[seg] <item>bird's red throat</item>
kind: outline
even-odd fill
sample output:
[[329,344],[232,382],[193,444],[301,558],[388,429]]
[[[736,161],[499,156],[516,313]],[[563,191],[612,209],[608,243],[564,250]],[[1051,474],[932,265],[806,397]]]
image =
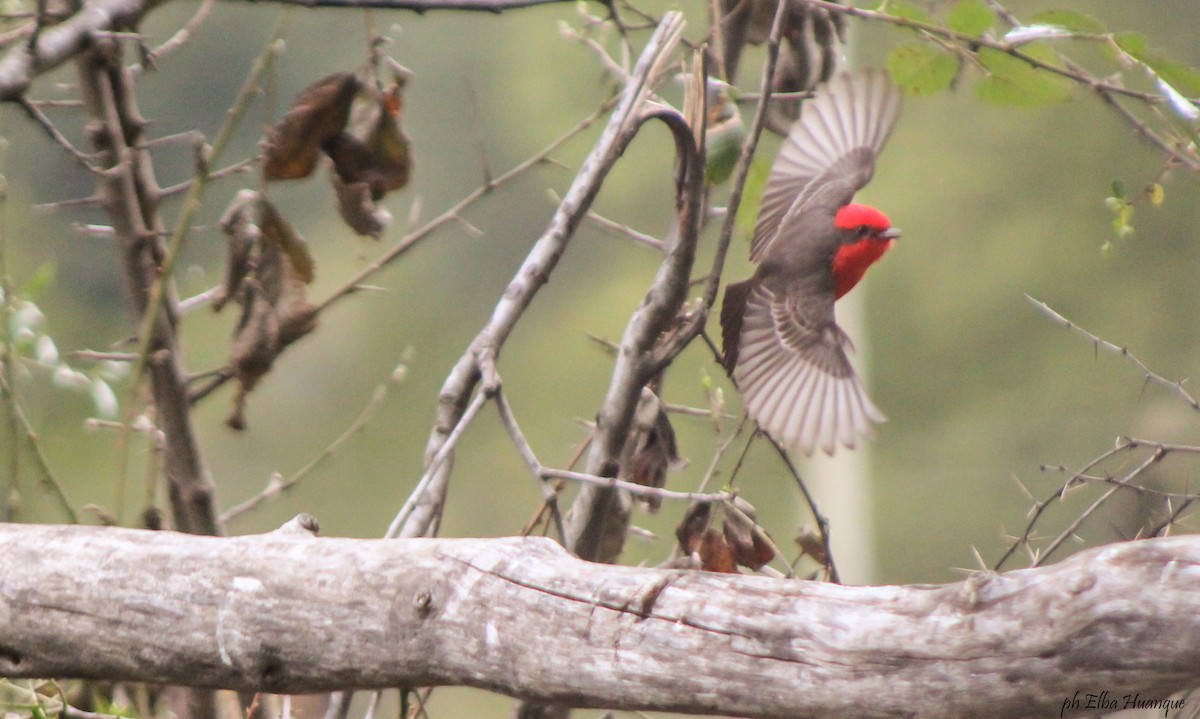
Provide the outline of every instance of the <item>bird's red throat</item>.
[[895,243],[895,239],[880,239],[868,237],[849,244],[842,245],[838,250],[833,260],[833,272],[835,280],[835,298],[840,298],[852,289],[862,278],[869,267],[883,256]]

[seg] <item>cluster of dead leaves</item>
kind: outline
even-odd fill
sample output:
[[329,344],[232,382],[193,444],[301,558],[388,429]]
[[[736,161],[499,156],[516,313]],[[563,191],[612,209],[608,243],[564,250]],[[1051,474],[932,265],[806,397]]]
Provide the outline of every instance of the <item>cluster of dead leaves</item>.
[[[289,111],[270,131],[264,143],[263,181],[293,180],[309,177],[325,157],[329,158],[331,180],[341,217],[356,232],[378,239],[391,220],[390,212],[376,204],[388,193],[405,187],[411,174],[410,142],[401,125],[402,93],[409,72],[393,62],[394,81],[383,89],[351,72],[333,73],[314,82],[298,95]],[[315,261],[304,239],[261,192],[239,192],[219,223],[229,241],[225,277],[214,307],[218,312],[231,298],[242,308],[229,361],[239,386],[228,426],[244,430],[246,396],[264,376],[285,347],[316,328],[316,310],[308,301],[306,288],[315,278]]]
[[332,161],[330,180],[336,195],[340,214],[349,226],[360,234],[378,238],[391,220],[391,215],[376,203],[388,193],[402,188],[408,183],[411,172],[410,140],[400,124],[403,105],[402,93],[409,73],[398,65],[393,65],[394,82],[384,89],[362,81],[353,73],[337,73],[321,78],[300,93],[287,114],[271,130],[264,146],[263,176],[265,180],[290,180],[310,177],[323,154]]
[[282,216],[273,204],[258,192],[245,190],[238,194],[220,221],[221,228],[228,238],[226,273],[213,307],[219,312],[230,298],[242,307],[229,362],[239,383],[233,411],[226,423],[239,431],[245,428],[244,408],[246,396],[268,371],[283,348],[312,331],[316,325],[316,310],[307,300],[306,286],[314,279],[315,263],[306,242]]
[[[727,573],[739,573],[738,566],[744,566],[752,570],[760,569],[775,557],[775,546],[768,535],[756,522],[756,512],[750,504],[739,497],[728,506],[711,503],[694,503],[676,529],[676,535],[681,549],[688,555],[698,558],[700,568],[707,571]],[[718,522],[722,525],[719,532],[715,527]]]

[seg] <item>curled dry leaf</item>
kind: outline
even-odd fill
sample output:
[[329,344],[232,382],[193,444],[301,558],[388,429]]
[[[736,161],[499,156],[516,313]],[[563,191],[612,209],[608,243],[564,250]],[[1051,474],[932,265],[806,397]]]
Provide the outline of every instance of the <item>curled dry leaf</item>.
[[262,197],[258,203],[259,215],[259,227],[267,244],[277,247],[289,261],[296,278],[308,285],[315,277],[315,261],[310,252],[306,242],[282,216],[274,205]]
[[386,193],[403,188],[408,183],[411,171],[410,141],[401,124],[402,102],[402,84],[398,82],[386,90],[375,92],[358,104],[348,129],[329,138],[322,147],[334,163],[331,180],[338,197],[339,209],[343,218],[356,232],[378,238],[390,220],[390,214],[375,205]]
[[702,535],[698,551],[701,562],[701,569],[708,571],[735,574],[739,573],[734,554],[725,537],[714,529],[708,528]]
[[362,116],[356,117],[350,132],[339,133],[329,138],[324,148],[334,162],[335,171],[345,183],[367,182],[370,186],[373,199],[378,200],[388,192],[400,189],[407,184],[411,168],[410,141],[401,125],[402,99],[400,86],[395,86],[376,94],[362,105]]
[[765,531],[757,525],[753,517],[753,508],[748,512],[741,509],[737,504],[744,501],[740,497],[735,500],[735,507],[726,511],[723,524],[723,534],[737,563],[756,571],[772,560],[775,555],[773,544]]
[[[306,285],[314,278],[315,264],[305,242],[270,202],[256,193],[252,196],[240,195],[226,213],[220,226],[230,236],[230,258],[237,268],[227,268],[225,292],[242,306],[242,314],[237,327],[230,360],[238,385],[234,409],[227,421],[228,425],[239,430],[246,427],[244,413],[246,396],[269,370],[283,348],[313,330],[316,325],[315,311],[306,296]],[[257,217],[251,220],[250,207],[257,209]]]
[[370,184],[366,182],[359,182],[348,184],[341,179],[336,171],[329,175],[337,198],[339,212],[344,221],[357,233],[378,240],[393,219],[391,213],[385,208],[377,206],[372,196]]
[[351,105],[362,87],[361,81],[352,73],[343,72],[325,76],[304,89],[297,97],[289,111],[270,131],[264,149],[263,177],[268,180],[283,180],[304,178],[310,175],[317,164],[322,146],[344,129],[350,116]]
[[242,190],[235,197],[220,220],[218,225],[228,238],[225,272],[222,284],[213,300],[213,309],[218,312],[222,310],[228,299],[235,296],[246,277],[252,269],[252,256],[260,238],[259,227],[254,223],[253,209],[258,199],[258,193],[250,190]]
[[712,513],[712,504],[695,502],[690,506],[680,524],[676,527],[675,534],[681,549],[685,554],[692,554],[698,550],[703,535],[708,526]]
[[829,562],[829,556],[824,543],[819,533],[811,528],[803,528],[794,539],[802,554],[807,555],[823,566],[827,566]]

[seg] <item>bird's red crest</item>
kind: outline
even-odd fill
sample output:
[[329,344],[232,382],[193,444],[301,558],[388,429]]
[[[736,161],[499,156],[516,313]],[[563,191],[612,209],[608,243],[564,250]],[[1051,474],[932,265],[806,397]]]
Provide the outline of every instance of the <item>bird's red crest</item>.
[[864,226],[871,229],[880,231],[889,229],[891,225],[890,220],[883,212],[871,206],[859,204],[847,204],[838,211],[835,218],[835,226],[840,229],[853,230]]

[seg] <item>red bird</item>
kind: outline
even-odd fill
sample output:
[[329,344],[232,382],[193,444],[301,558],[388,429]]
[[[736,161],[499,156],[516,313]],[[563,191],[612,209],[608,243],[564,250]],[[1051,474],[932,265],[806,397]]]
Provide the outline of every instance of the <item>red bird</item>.
[[817,445],[832,455],[838,443],[854,449],[859,436],[872,437],[872,423],[886,420],[866,393],[846,354],[854,345],[835,321],[834,303],[860,281],[869,266],[891,248],[899,234],[884,213],[872,207],[850,203],[855,193],[872,178],[876,158],[894,126],[900,109],[900,92],[879,72],[837,75],[805,102],[798,120],[793,124],[769,176],[749,255],[758,265],[751,279],[728,285],[721,313],[725,367],[741,392],[748,415],[776,441],[810,456]]

